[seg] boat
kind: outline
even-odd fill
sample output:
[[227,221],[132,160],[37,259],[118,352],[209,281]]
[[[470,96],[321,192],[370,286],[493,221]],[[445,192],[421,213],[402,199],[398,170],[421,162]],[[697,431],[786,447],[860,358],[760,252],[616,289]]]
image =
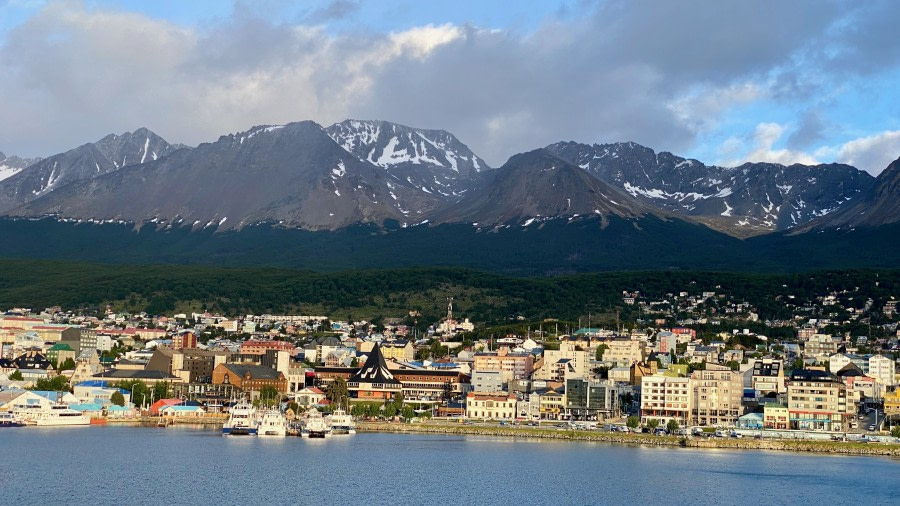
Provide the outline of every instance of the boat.
[[7,427],[22,427],[26,425],[24,421],[19,418],[15,413],[11,412],[0,412],[0,428]]
[[304,437],[313,438],[323,438],[331,436],[331,427],[326,422],[324,418],[320,412],[314,408],[311,408],[307,413],[302,434]]
[[258,431],[258,422],[255,408],[250,404],[246,402],[242,402],[235,405],[231,408],[228,420],[224,423],[222,431],[224,435],[257,435]]
[[72,409],[66,404],[57,403],[44,407],[36,412],[36,416],[33,420],[35,426],[85,426],[90,425],[91,421],[89,416],[81,412]]
[[260,436],[277,436],[284,437],[287,433],[287,421],[284,415],[279,410],[271,409],[263,412],[259,420],[258,430],[257,434]]
[[332,434],[356,434],[355,423],[351,416],[341,409],[337,409],[332,414],[330,418],[331,420],[331,430]]

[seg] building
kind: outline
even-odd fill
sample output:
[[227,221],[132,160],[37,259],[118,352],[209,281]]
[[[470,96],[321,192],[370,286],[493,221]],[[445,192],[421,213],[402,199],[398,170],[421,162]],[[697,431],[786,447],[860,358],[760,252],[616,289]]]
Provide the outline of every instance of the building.
[[643,376],[641,380],[641,422],[645,423],[652,418],[658,420],[664,425],[670,420],[674,420],[683,426],[691,423],[692,397],[691,379],[686,377],[671,377],[658,374],[650,376]]
[[840,378],[828,372],[819,370],[801,369],[792,372],[787,387],[789,421],[791,429],[841,431],[849,427],[848,423],[855,410],[852,404],[848,402],[847,388]]
[[506,420],[512,420],[516,418],[517,406],[517,400],[515,395],[499,395],[479,394],[471,392],[467,395],[466,402],[466,418],[473,418],[491,419]]
[[706,369],[694,371],[691,376],[692,402],[692,417],[693,423],[706,426],[731,427],[735,425],[742,413],[743,377],[740,372],[732,371],[730,367],[713,364],[707,364]]
[[387,366],[377,342],[367,358],[365,363],[347,382],[352,401],[382,401],[396,397],[402,390],[402,384],[392,373]]
[[172,339],[172,348],[176,349],[189,348],[197,348],[198,343],[197,334],[189,329],[176,334]]
[[[412,342],[408,340],[399,340],[395,341],[387,341],[380,343],[381,352],[386,360],[409,361],[415,360],[415,348]],[[364,341],[359,346],[359,351],[363,353],[367,353],[371,351],[375,343],[368,341]]]
[[58,343],[49,348],[46,354],[47,359],[53,363],[57,364],[57,368],[61,366],[65,363],[67,359],[75,360],[76,354],[74,350],[68,344],[62,343]]
[[643,343],[637,339],[625,338],[618,338],[614,339],[606,340],[600,343],[608,347],[603,354],[603,362],[607,363],[615,367],[630,367],[633,363],[642,362],[644,359]]
[[248,340],[240,345],[240,354],[245,355],[265,355],[268,350],[287,351],[292,353],[295,348],[294,344],[285,341],[267,340]]
[[818,359],[823,360],[827,357],[834,354],[837,350],[837,344],[831,335],[824,334],[814,334],[805,342],[804,355],[810,357],[815,357]]
[[781,430],[786,430],[790,428],[789,423],[789,412],[787,407],[776,403],[768,403],[764,405],[763,422],[764,429]]
[[580,378],[587,378],[590,371],[590,362],[593,357],[588,351],[584,351],[571,346],[561,346],[561,350],[545,350],[543,354],[543,364],[533,372],[533,379],[542,379],[554,381],[564,381],[569,376]]
[[873,355],[868,360],[868,370],[867,375],[874,378],[883,386],[892,387],[897,384],[896,377],[896,362],[890,358],[880,355]]
[[503,391],[504,384],[501,372],[496,370],[486,371],[479,371],[477,370],[472,373],[471,382],[473,391],[480,393],[495,393]]
[[783,363],[779,360],[766,358],[761,360],[756,360],[753,365],[751,380],[751,387],[761,395],[764,395],[772,393],[779,394],[786,392]]
[[392,371],[394,378],[401,383],[404,400],[436,404],[466,394],[471,388],[471,380],[468,375],[457,370],[419,369],[402,369]]
[[565,395],[564,391],[561,387],[560,389],[541,389],[532,393],[529,399],[533,403],[536,399],[538,418],[546,420],[558,420],[565,412]]
[[216,366],[212,373],[212,385],[230,385],[244,391],[257,392],[266,387],[271,387],[283,394],[287,392],[287,381],[284,374],[271,368],[263,366],[223,363]]
[[500,371],[502,375],[504,384],[514,380],[529,379],[533,371],[534,361],[534,357],[529,353],[518,353],[509,351],[509,347],[503,347],[495,352],[482,352],[476,353],[474,357],[473,370],[480,371]]
[[614,381],[591,381],[583,379],[570,379],[566,381],[565,396],[565,409],[572,419],[585,420],[603,420],[615,417],[619,415],[618,402],[618,392]]

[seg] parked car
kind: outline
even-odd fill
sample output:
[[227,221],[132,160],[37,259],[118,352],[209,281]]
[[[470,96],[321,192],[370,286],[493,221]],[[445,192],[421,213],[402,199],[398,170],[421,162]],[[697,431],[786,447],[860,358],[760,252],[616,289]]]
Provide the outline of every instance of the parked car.
[[870,424],[868,428],[869,431],[874,431],[876,430],[876,426],[874,424]]
[[654,435],[660,436],[661,435],[668,435],[668,430],[664,428],[658,428],[654,430]]
[[731,431],[730,436],[733,438],[743,438],[743,436],[742,434],[735,431]]

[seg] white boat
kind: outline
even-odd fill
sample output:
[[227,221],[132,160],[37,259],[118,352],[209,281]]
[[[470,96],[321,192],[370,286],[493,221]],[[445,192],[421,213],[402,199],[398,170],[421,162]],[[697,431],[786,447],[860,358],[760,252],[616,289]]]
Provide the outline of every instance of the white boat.
[[33,420],[35,426],[73,426],[90,425],[91,421],[89,416],[81,412],[74,410],[63,404],[53,404],[37,411],[36,416]]
[[307,413],[302,434],[304,437],[313,438],[323,438],[331,436],[331,428],[319,411],[312,407]]
[[256,408],[246,402],[242,402],[235,405],[231,408],[228,420],[224,423],[222,431],[224,435],[257,435],[258,431],[258,424]]
[[355,423],[351,416],[341,409],[337,409],[332,414],[330,418],[331,422],[331,430],[332,434],[356,434]]
[[7,427],[20,427],[25,426],[25,422],[21,419],[13,412],[0,412],[0,428]]
[[265,410],[260,417],[257,434],[260,436],[277,436],[284,437],[287,433],[287,421],[284,415],[279,410]]

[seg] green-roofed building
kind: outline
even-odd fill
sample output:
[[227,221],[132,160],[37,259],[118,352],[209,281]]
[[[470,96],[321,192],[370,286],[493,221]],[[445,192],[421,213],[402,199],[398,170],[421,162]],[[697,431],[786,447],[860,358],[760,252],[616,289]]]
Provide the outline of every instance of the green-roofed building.
[[72,347],[64,343],[57,343],[49,349],[45,355],[50,362],[57,364],[57,367],[65,362],[70,357],[73,361],[76,357],[76,352]]

